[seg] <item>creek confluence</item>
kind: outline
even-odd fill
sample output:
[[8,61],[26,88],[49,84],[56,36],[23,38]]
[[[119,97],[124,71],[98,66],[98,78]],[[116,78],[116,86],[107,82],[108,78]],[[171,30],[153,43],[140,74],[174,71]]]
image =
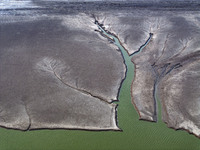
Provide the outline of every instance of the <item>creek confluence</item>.
[[[134,79],[134,75],[135,65],[131,60],[133,56],[133,55],[137,55],[139,53],[147,46],[151,39],[153,35],[153,33],[149,33],[149,37],[145,43],[136,51],[132,54],[129,55],[128,52],[123,46],[117,37],[113,34],[106,30],[105,29],[102,24],[101,24],[96,20],[95,19],[95,23],[101,31],[101,35],[102,34],[107,37],[109,41],[113,42],[119,49],[120,50],[124,60],[124,62],[126,66],[126,73],[125,78],[124,80],[128,79],[132,79],[132,83]],[[130,91],[129,93],[131,96],[131,84],[129,90]],[[157,104],[157,100],[155,97],[154,102],[155,100],[155,104]],[[118,89],[120,90],[119,92],[122,90]],[[123,81],[122,84],[123,86]],[[137,108],[136,109],[137,111]]]

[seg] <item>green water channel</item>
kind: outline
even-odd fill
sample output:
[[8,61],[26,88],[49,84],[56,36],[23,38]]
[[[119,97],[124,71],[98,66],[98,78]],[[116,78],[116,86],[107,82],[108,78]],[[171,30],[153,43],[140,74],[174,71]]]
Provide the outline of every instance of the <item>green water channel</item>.
[[[161,115],[159,115],[158,122],[159,123],[155,123],[144,121],[138,121],[138,115],[133,106],[131,102],[131,93],[130,95],[131,84],[134,74],[134,66],[130,59],[131,59],[123,48],[119,42],[114,42],[121,50],[125,60],[128,70],[126,79],[123,83],[119,96],[118,109],[118,120],[119,126],[124,132],[116,131],[91,131],[69,130],[46,130],[28,131],[26,132],[15,130],[0,128],[0,150],[200,150],[200,139],[199,139],[193,135],[191,135],[184,131],[176,131],[167,127],[166,124],[161,121]],[[159,114],[161,113],[159,108]],[[115,37],[109,36],[113,38]]]

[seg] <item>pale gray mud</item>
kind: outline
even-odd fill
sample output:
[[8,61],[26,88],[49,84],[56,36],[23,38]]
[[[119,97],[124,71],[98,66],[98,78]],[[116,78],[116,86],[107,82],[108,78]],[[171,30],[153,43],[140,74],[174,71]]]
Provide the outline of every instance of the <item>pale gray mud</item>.
[[[160,99],[162,107],[162,120],[167,123],[168,126],[177,129],[184,129],[200,137],[199,107],[200,99],[199,91],[200,89],[199,85],[200,77],[199,73],[200,47],[200,21],[199,17],[200,13],[199,11],[189,11],[185,9],[175,9],[169,10],[166,9],[154,11],[141,9],[143,10],[137,10],[121,13],[103,13],[99,14],[99,19],[107,28],[111,32],[118,36],[118,37],[130,55],[134,53],[132,61],[135,65],[135,78],[133,82],[131,91],[132,95],[132,102],[136,107],[140,117],[140,119],[157,122],[158,109],[157,102]],[[146,47],[139,52],[138,51],[148,38],[150,33],[152,33],[153,37]]]
[[[121,54],[116,48],[98,33],[93,30],[98,29],[94,22],[94,15],[100,24],[104,24],[105,29],[115,34],[130,55],[135,53],[131,61],[135,64],[135,77],[133,81],[131,92],[132,96],[132,102],[136,107],[141,119],[152,121],[157,121],[157,95],[161,101],[162,107],[162,117],[169,127],[177,129],[182,128],[200,137],[199,106],[200,108],[199,88],[200,26],[200,2],[197,0],[190,2],[183,0],[175,1],[171,0],[165,1],[160,0],[142,1],[130,1],[116,2],[110,1],[88,2],[70,2],[67,0],[55,0],[51,1],[43,0],[24,0],[18,1],[14,0],[10,3],[4,0],[0,2],[1,15],[0,18],[0,93],[0,125],[9,128],[14,128],[24,130],[30,129],[49,128],[88,129],[89,130],[119,130],[116,123],[116,105],[111,102],[118,99],[119,92],[126,70],[123,58]],[[141,46],[148,40],[150,32],[154,34],[147,46],[140,50]]]
[[19,15],[7,14],[0,16],[0,75],[0,126],[24,130],[46,128],[61,128],[76,129],[99,130],[119,130],[116,123],[116,109],[117,105],[111,102],[118,100],[118,94],[121,83],[125,76],[126,70],[121,53],[114,48],[110,43],[94,31],[97,27],[94,23],[94,19],[84,14],[49,15],[33,14],[29,13],[28,15],[18,14]]

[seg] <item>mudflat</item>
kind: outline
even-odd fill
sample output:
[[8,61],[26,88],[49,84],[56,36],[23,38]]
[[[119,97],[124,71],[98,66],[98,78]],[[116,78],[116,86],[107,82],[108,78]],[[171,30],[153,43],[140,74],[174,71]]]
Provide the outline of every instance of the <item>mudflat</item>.
[[[155,11],[149,10],[138,10],[121,13],[102,13],[99,17],[101,21],[110,32],[115,34],[119,39],[124,47],[132,58],[132,61],[135,65],[135,77],[133,80],[131,92],[132,94],[132,101],[138,112],[140,119],[157,122],[158,104],[157,105],[159,99],[161,101],[162,109],[162,118],[164,122],[166,122],[169,127],[177,129],[184,129],[198,136],[200,135],[200,131],[199,129],[200,125],[198,119],[200,116],[198,108],[199,106],[199,82],[200,77],[199,73],[200,45],[199,46],[200,40],[199,32],[200,26],[199,11],[191,11],[174,9],[172,10],[159,10]],[[147,45],[145,45],[151,34],[152,36]]]
[[140,119],[157,122],[158,108],[157,104],[159,99],[162,105],[162,119],[170,127],[177,129],[184,129],[200,137],[200,124],[198,120],[200,116],[199,109],[199,81],[200,35],[199,1],[193,1],[189,3],[183,0],[176,2],[170,0],[167,2],[148,1],[100,2],[91,2],[85,3],[81,2],[59,1],[55,1],[49,2],[45,0],[37,1],[32,0],[18,5],[13,1],[12,5],[1,5],[1,17],[0,27],[1,31],[0,40],[0,71],[1,75],[0,82],[0,110],[1,120],[0,125],[4,127],[25,130],[33,129],[50,128],[84,129],[89,130],[118,130],[116,116],[116,104],[112,103],[118,99],[118,95],[122,82],[125,77],[126,69],[122,54],[114,45],[112,39],[108,41],[102,36],[101,31],[95,32],[99,29],[95,24],[96,19],[108,33],[114,35],[120,40],[121,44],[132,58],[132,63],[135,64],[135,75],[131,89],[132,101],[138,112]]
[[10,15],[0,16],[2,19],[0,26],[1,30],[0,43],[0,73],[1,71],[0,86],[1,120],[0,125],[9,128],[14,128],[24,130],[43,128],[65,128],[76,129],[99,130],[119,130],[116,124],[116,105],[111,102],[117,100],[120,86],[122,81],[125,76],[125,67],[121,53],[111,46],[111,44],[94,31],[97,28],[94,23],[94,19],[84,14],[78,15],[54,16],[30,16],[22,15],[18,16]]

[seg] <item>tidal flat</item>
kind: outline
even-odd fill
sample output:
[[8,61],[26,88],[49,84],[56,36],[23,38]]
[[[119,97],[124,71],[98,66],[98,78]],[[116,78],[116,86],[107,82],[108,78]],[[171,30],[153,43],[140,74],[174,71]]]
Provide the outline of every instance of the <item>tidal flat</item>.
[[[1,76],[0,81],[1,127],[23,130],[48,129],[69,129],[92,130],[101,130],[101,133],[81,131],[65,131],[73,134],[72,139],[80,135],[89,137],[94,134],[100,143],[105,143],[105,139],[100,139],[106,136],[113,139],[125,137],[131,139],[140,148],[163,148],[162,144],[150,145],[150,137],[159,138],[158,142],[168,145],[164,137],[160,138],[162,132],[169,141],[175,140],[177,144],[170,147],[187,149],[186,143],[193,143],[193,149],[198,149],[199,145],[193,137],[182,132],[176,132],[167,128],[162,120],[171,128],[182,129],[199,136],[199,85],[199,30],[200,21],[199,17],[198,2],[195,1],[189,5],[177,2],[174,9],[165,3],[161,5],[157,3],[152,6],[147,3],[125,2],[92,2],[88,3],[55,1],[50,3],[46,1],[31,1],[28,6],[24,5],[18,7],[14,5],[1,10],[0,63]],[[105,37],[96,25],[95,20],[109,34],[117,38],[120,45],[116,46],[112,38]],[[35,134],[45,132],[49,135],[54,132],[65,137],[61,131],[35,131],[35,133],[26,133],[23,137]],[[141,146],[140,138],[148,140],[146,146]],[[17,131],[9,131],[2,129],[2,133],[14,132],[21,136],[23,135]],[[139,119],[157,122],[156,124],[137,120]],[[132,134],[137,135],[137,139],[130,138]],[[121,52],[120,46],[128,53]],[[103,130],[111,130],[108,134]],[[113,140],[112,148],[116,148]],[[176,138],[169,139],[174,134]],[[86,142],[80,145],[90,144]],[[123,132],[113,132],[112,130]]]
[[[149,11],[142,12],[142,10],[135,12],[111,13],[99,15],[101,22],[107,26],[108,30],[116,35],[119,39],[124,47],[132,58],[132,61],[135,65],[135,77],[133,81],[131,90],[132,96],[132,101],[138,112],[141,119],[157,122],[158,101],[156,97],[161,100],[162,110],[162,119],[169,127],[177,129],[184,129],[198,136],[200,135],[199,125],[199,118],[200,116],[198,107],[199,105],[199,82],[200,77],[198,72],[200,56],[199,42],[200,36],[199,32],[200,26],[199,17],[200,13],[197,11],[178,11],[174,10],[168,11]],[[148,44],[142,47],[149,37],[149,34],[153,35]]]

